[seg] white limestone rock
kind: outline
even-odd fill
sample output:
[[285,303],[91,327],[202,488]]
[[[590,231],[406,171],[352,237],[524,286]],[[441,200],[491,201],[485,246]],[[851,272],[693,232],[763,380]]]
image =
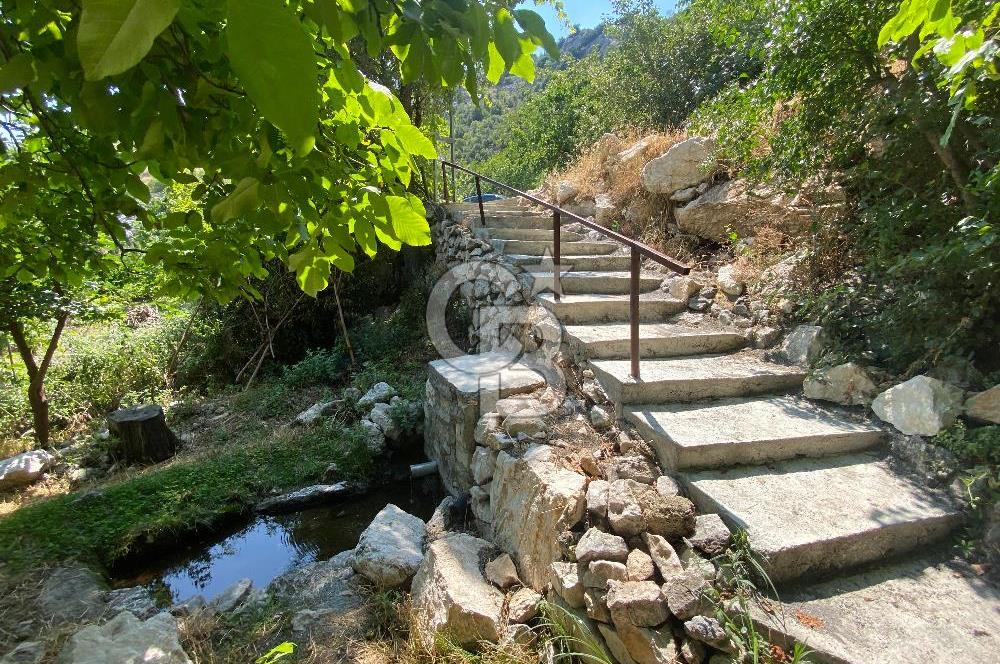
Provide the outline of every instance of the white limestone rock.
[[646,527],[642,509],[629,480],[617,480],[610,485],[608,507],[608,517],[612,530],[619,535],[626,538],[633,537],[641,533]]
[[590,482],[587,488],[586,496],[587,510],[593,516],[599,518],[605,518],[608,512],[609,496],[609,482],[597,479]]
[[669,579],[674,576],[683,572],[684,568],[678,555],[672,545],[662,536],[646,533],[642,536],[644,542],[655,565],[664,579]]
[[695,517],[695,532],[687,538],[692,546],[710,556],[720,555],[727,547],[730,541],[731,533],[729,529],[718,514],[702,514]]
[[673,145],[661,156],[648,162],[643,169],[641,177],[642,186],[647,191],[654,194],[671,194],[679,190],[695,186],[710,177],[717,166],[715,155],[715,142],[712,138],[692,137]]
[[904,434],[932,436],[951,425],[961,412],[964,394],[962,390],[936,379],[926,376],[917,376],[879,394],[872,403],[872,410],[882,420],[891,424]]
[[360,538],[354,554],[353,567],[357,573],[376,583],[389,588],[404,585],[417,571],[424,559],[423,546],[426,534],[426,527],[423,521],[390,503],[379,512]]
[[877,387],[863,368],[852,362],[842,364],[817,370],[807,377],[803,384],[803,390],[806,397],[811,399],[824,400],[844,405],[865,405],[871,402],[877,392]]
[[716,283],[721,290],[728,295],[735,297],[741,296],[745,289],[745,283],[737,277],[734,265],[727,265],[720,268],[716,278]]
[[55,457],[50,453],[44,450],[39,449],[22,453],[0,461],[0,490],[7,490],[31,484],[39,479],[45,471],[49,469],[55,462]]
[[609,225],[613,220],[618,211],[611,197],[606,194],[599,194],[595,199],[595,213],[594,215],[596,223],[603,226]]
[[629,549],[624,539],[619,536],[604,532],[596,528],[590,528],[584,534],[576,546],[576,558],[583,565],[595,560],[609,560],[623,563],[627,561]]
[[476,485],[485,485],[492,479],[495,471],[497,456],[497,451],[491,449],[487,447],[476,447],[472,462],[472,467],[473,479]]
[[626,565],[624,563],[601,560],[590,561],[586,568],[583,577],[583,583],[585,587],[590,588],[607,589],[609,581],[624,581],[628,580],[628,573]]
[[481,641],[498,642],[500,635],[500,621],[504,595],[484,579],[479,562],[493,548],[490,543],[463,533],[451,533],[431,543],[426,556],[413,581],[412,602],[416,611],[417,634],[425,646],[432,646],[438,633],[445,633],[455,644],[471,648]]
[[384,382],[379,382],[369,389],[367,393],[358,400],[358,407],[362,410],[369,409],[377,403],[388,403],[392,397],[396,395],[396,391],[388,384]]
[[505,552],[498,557],[487,563],[485,567],[486,578],[500,589],[505,590],[517,585],[521,585],[521,581],[518,575],[516,567],[510,555]]
[[376,425],[384,435],[386,439],[394,441],[398,440],[402,434],[402,429],[392,416],[390,412],[391,405],[386,403],[376,403],[372,408],[367,418]]
[[656,571],[654,562],[650,555],[640,549],[633,549],[629,554],[626,564],[628,581],[645,581],[653,579]]
[[663,624],[671,616],[660,588],[654,581],[611,581],[608,588],[607,603],[615,625],[627,624],[638,627],[653,627]]
[[575,199],[579,191],[578,187],[572,183],[564,180],[559,182],[556,187],[556,203],[560,206]]
[[786,338],[780,350],[781,357],[793,365],[808,366],[819,358],[825,347],[825,339],[822,326],[800,325],[793,329]]
[[550,567],[550,579],[554,590],[571,608],[583,608],[585,604],[584,595],[585,590],[579,565],[567,562],[554,562]]
[[176,618],[164,611],[143,622],[127,611],[123,611],[103,625],[88,625],[73,635],[64,647],[58,659],[59,664],[106,664],[113,662],[120,664],[191,664],[191,660],[181,646]]
[[606,409],[599,405],[595,405],[591,409],[589,414],[591,423],[596,430],[600,432],[608,430],[611,426],[613,422],[613,418]]
[[299,426],[312,426],[324,417],[331,415],[342,402],[335,400],[327,402],[319,402],[297,415],[293,423]]
[[540,594],[529,588],[522,587],[515,591],[511,596],[508,605],[508,618],[511,623],[518,624],[524,624],[529,622],[537,616],[538,612],[538,606],[542,599]]
[[208,607],[215,612],[220,613],[226,613],[234,610],[246,599],[250,592],[253,584],[251,579],[244,578],[237,581],[223,590],[209,602]]
[[626,646],[619,636],[616,630],[607,625],[599,624],[598,628],[608,647],[615,659],[620,664],[637,664],[630,654]]
[[982,422],[1000,424],[1000,384],[989,389],[971,396],[965,403],[965,410],[968,417],[974,420]]

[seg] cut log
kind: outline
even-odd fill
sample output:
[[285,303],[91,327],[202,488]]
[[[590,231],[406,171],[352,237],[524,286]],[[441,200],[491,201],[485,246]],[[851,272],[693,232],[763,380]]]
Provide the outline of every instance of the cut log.
[[166,460],[175,454],[178,443],[177,436],[167,427],[163,408],[157,405],[145,405],[116,411],[107,416],[108,428],[118,439],[111,449],[112,456],[127,463],[146,463]]

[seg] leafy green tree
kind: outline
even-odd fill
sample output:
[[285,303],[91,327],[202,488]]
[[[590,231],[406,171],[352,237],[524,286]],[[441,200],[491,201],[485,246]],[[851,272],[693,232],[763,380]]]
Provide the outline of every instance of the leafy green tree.
[[[374,256],[380,244],[392,248],[430,243],[424,206],[411,190],[417,159],[437,156],[433,143],[412,123],[398,97],[361,74],[356,53],[395,58],[400,83],[426,82],[442,87],[466,86],[475,98],[481,77],[495,83],[505,71],[530,80],[534,75],[533,53],[541,45],[554,52],[555,44],[538,15],[501,0],[228,0],[0,0],[0,280],[5,329],[13,335],[26,365],[31,362],[23,329],[30,320],[50,321],[32,405],[44,404],[44,368],[68,315],[65,299],[118,263],[138,259],[164,268],[163,292],[184,298],[203,294],[221,301],[256,294],[249,278],[266,276],[265,263],[277,257],[295,271],[302,290],[313,295],[328,285],[332,269],[353,270],[355,251]],[[165,185],[191,185],[191,208],[164,213],[152,209],[144,172]],[[36,410],[36,436],[45,443],[44,408]],[[149,243],[135,243],[142,230]]]

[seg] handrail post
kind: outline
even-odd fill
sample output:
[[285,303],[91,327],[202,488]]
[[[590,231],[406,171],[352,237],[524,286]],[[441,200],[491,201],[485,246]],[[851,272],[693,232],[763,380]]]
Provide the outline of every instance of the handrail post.
[[451,164],[452,182],[452,202],[457,203],[457,188],[456,175],[455,164],[453,163]]
[[630,345],[631,375],[633,379],[639,380],[640,376],[639,359],[639,280],[641,262],[641,253],[636,247],[632,245],[631,253],[630,296]]
[[442,178],[443,192],[443,201],[446,205],[449,201],[448,200],[449,197],[448,192],[447,171],[445,161],[442,160],[441,165]]
[[481,223],[484,228],[486,227],[484,206],[482,198],[482,194],[480,176],[477,174],[475,177],[475,181],[477,197],[479,208]]
[[560,300],[562,295],[560,268],[561,258],[561,234],[560,230],[561,224],[561,217],[560,213],[557,209],[553,214],[553,291],[555,300]]

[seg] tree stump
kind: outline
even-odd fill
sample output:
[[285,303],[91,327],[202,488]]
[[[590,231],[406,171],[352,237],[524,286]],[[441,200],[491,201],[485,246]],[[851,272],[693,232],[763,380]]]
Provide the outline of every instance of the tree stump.
[[107,416],[108,428],[118,438],[118,442],[112,446],[112,456],[127,463],[146,463],[162,461],[174,456],[179,440],[167,426],[163,409],[157,405],[146,405],[116,411]]

